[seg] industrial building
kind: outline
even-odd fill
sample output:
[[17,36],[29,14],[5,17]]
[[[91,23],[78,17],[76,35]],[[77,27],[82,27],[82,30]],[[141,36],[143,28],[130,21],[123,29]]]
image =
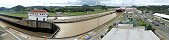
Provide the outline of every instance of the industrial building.
[[154,13],[156,14],[152,14],[156,17],[162,19],[165,21],[168,21],[169,19],[169,15],[157,13]]

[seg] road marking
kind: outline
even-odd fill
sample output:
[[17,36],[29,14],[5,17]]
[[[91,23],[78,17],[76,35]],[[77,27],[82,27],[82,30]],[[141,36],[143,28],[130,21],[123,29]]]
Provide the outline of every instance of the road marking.
[[28,38],[28,36],[22,33],[21,34],[20,36],[26,38]]
[[0,36],[4,36],[8,34],[6,33],[5,33]]
[[21,40],[21,39],[12,33],[7,30],[6,31],[16,38],[16,39]]

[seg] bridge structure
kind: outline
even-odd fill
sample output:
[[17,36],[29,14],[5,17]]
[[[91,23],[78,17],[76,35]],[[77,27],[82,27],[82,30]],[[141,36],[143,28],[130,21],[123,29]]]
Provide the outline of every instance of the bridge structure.
[[[51,34],[47,33],[39,32],[34,32],[20,28],[18,28],[18,29],[26,31],[26,33],[21,32],[17,30],[7,27],[6,31],[7,30],[8,30],[12,33],[19,37],[21,39],[36,39],[34,40],[38,39],[36,40],[43,39],[48,39],[53,40],[58,39],[63,40],[68,39],[72,40],[77,39],[89,39],[85,37],[95,38],[98,39],[96,38],[100,38],[101,35],[106,33],[106,32],[108,28],[108,27],[112,25],[112,23],[111,23],[113,19],[114,19],[120,15],[122,14],[120,13],[116,13],[115,11],[111,11],[109,12],[100,13],[96,14],[88,15],[77,16],[61,17],[57,17],[60,19],[57,19],[46,21],[49,22],[57,26],[58,26],[59,30],[58,30]],[[19,20],[23,20],[23,19],[10,17],[2,15],[0,15],[1,21],[4,19],[11,22],[18,22]],[[37,36],[31,35],[31,33],[36,34],[36,33],[41,35],[41,37]],[[4,22],[4,23],[13,27],[16,27],[14,26],[9,24]],[[61,19],[63,18],[68,18],[66,19]],[[27,34],[28,33],[30,34]]]

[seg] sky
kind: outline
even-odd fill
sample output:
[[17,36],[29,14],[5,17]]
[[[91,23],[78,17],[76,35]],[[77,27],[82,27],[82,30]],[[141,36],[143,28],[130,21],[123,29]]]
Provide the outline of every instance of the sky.
[[31,6],[77,6],[85,4],[92,5],[100,5],[115,6],[129,6],[136,5],[140,6],[145,5],[169,5],[169,0],[0,0],[0,7],[8,7],[8,8],[19,5],[26,6],[24,7]]

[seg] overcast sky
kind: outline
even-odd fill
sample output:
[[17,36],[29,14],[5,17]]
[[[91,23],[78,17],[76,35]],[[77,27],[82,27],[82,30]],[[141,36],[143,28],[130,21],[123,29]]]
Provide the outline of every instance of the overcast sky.
[[124,5],[125,6],[140,5],[169,5],[169,0],[0,0],[0,7],[8,7],[9,8],[17,5],[30,6],[65,6],[80,5],[86,4],[93,5],[102,5],[115,6],[119,6]]

